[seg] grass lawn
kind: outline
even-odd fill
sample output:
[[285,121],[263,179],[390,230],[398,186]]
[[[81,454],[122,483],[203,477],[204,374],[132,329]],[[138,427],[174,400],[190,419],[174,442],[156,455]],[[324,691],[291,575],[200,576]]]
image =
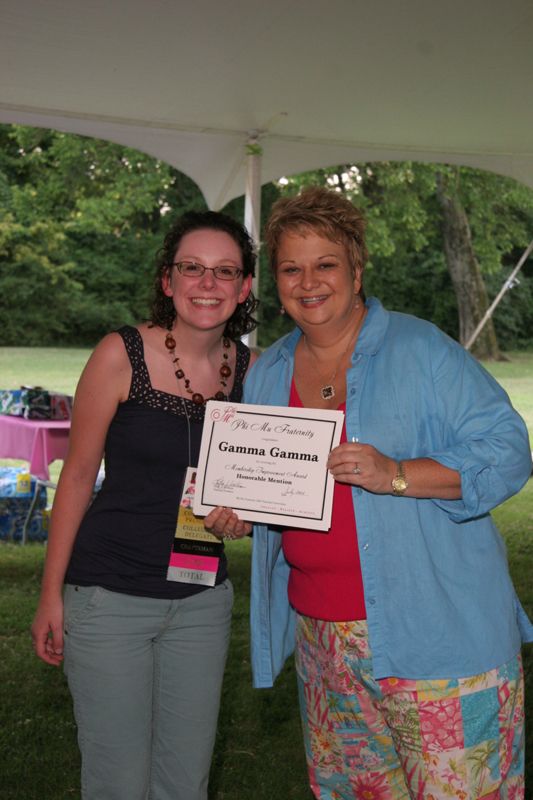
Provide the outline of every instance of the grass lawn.
[[82,370],[91,352],[89,349],[45,348],[0,347],[0,389],[17,388],[22,385],[39,386],[62,393],[73,394]]
[[[4,800],[64,800],[79,798],[79,760],[70,698],[61,670],[51,669],[33,657],[28,631],[37,599],[45,547],[33,543],[23,548],[9,543],[0,546],[0,667],[0,797]],[[310,800],[299,725],[293,664],[287,665],[274,690],[251,690],[248,640],[249,541],[230,543],[227,552],[236,595],[232,641],[223,692],[223,699],[210,786],[210,800]],[[0,388],[9,388],[27,383],[72,393],[89,351],[83,350],[0,348]],[[513,579],[526,609],[533,617],[533,480],[519,494],[497,509],[493,515],[506,540]],[[512,362],[487,366],[507,390],[533,435],[533,354],[512,354]],[[529,729],[533,729],[533,648],[529,645],[524,652]],[[526,797],[533,800],[533,737],[530,732],[528,747],[529,757]]]
[[523,417],[528,427],[531,442],[533,446],[533,352],[516,352],[509,354],[510,362],[484,363],[484,365],[505,389],[511,398],[513,404]]

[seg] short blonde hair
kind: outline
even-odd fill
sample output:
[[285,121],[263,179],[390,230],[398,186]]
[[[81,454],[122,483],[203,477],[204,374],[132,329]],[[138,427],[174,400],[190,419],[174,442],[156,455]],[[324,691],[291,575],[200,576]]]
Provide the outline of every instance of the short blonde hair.
[[281,236],[288,231],[313,231],[335,242],[346,245],[353,270],[359,267],[363,271],[368,257],[365,241],[365,232],[366,222],[360,210],[356,207],[342,194],[319,186],[306,187],[299,195],[279,199],[273,204],[270,216],[265,229],[265,241],[272,270],[276,272],[277,253]]

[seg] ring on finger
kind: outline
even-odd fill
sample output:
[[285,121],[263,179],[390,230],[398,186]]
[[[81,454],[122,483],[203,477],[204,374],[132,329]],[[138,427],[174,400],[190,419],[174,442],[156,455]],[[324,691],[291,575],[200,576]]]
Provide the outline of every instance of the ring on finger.
[[357,475],[361,474],[361,470],[359,467],[358,463],[356,461],[353,471],[353,473]]

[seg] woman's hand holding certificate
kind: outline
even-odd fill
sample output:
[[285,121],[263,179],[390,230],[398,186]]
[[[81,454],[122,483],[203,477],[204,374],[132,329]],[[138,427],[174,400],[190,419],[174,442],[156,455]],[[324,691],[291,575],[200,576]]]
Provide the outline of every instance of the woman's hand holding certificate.
[[234,540],[243,538],[251,533],[252,529],[252,525],[238,517],[232,509],[224,507],[217,507],[208,514],[203,521],[205,528],[219,538],[226,540]]

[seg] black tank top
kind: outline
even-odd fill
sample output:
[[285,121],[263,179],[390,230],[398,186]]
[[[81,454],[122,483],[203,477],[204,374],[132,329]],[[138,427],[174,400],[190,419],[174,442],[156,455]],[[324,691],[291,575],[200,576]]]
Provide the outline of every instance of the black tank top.
[[[105,479],[98,494],[82,520],[75,542],[65,581],[70,584],[97,585],[110,590],[134,595],[161,598],[183,598],[208,588],[168,581],[166,577],[186,468],[197,465],[205,407],[193,404],[190,400],[152,388],[145,361],[142,337],[136,327],[126,326],[117,331],[122,336],[132,369],[131,387],[127,401],[120,404],[108,430],[105,445]],[[230,401],[239,402],[242,397],[242,387],[251,352],[238,340],[234,385],[230,395]],[[221,556],[216,582],[220,584],[227,576],[226,558]]]

